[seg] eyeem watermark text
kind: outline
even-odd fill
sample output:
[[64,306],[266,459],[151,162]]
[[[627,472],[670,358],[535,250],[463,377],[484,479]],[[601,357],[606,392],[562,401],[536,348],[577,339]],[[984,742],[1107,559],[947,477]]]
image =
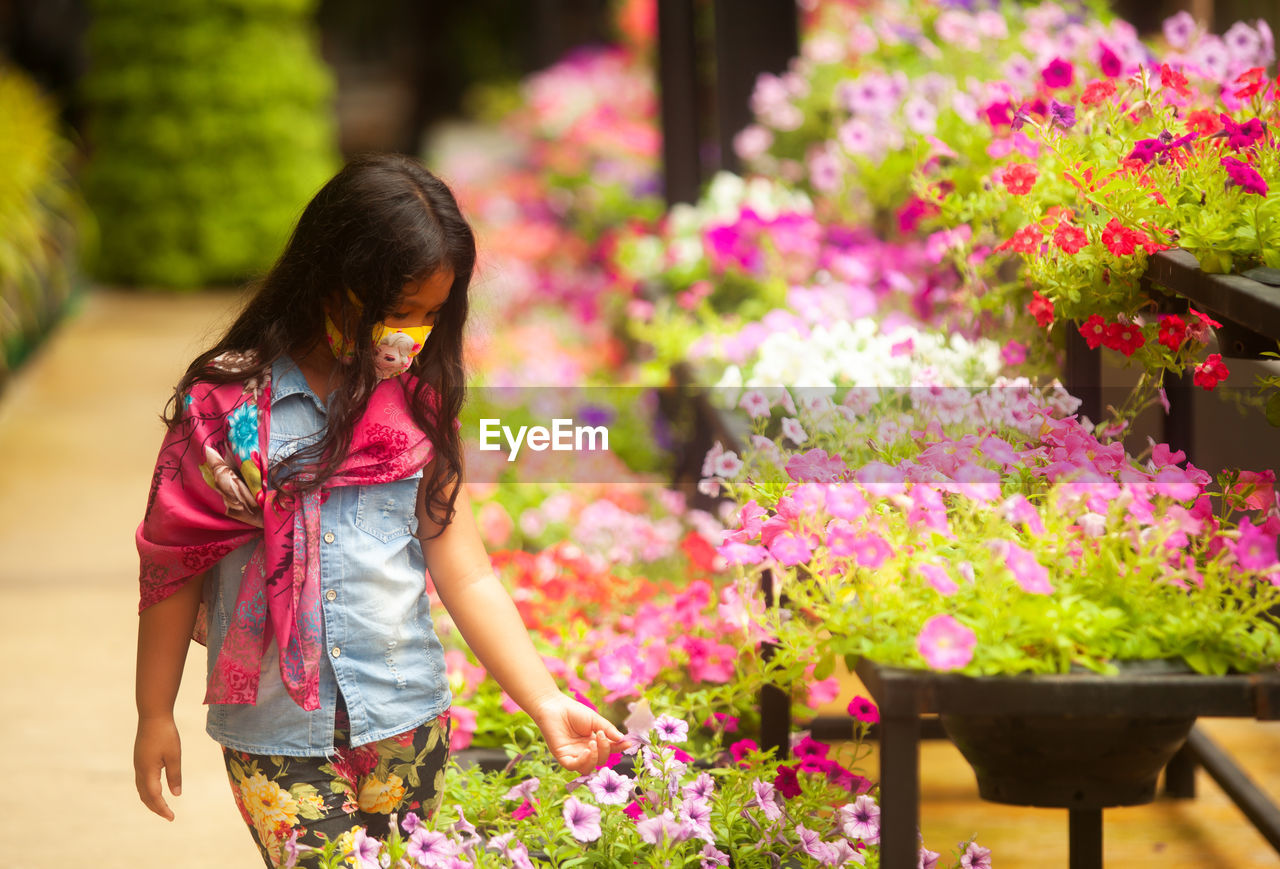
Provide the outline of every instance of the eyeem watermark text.
[[567,418],[555,418],[550,429],[543,426],[521,426],[513,432],[510,426],[501,425],[501,419],[480,419],[480,450],[490,451],[503,449],[501,441],[505,439],[509,449],[507,462],[514,462],[522,446],[537,451],[551,450],[560,451],[608,450],[608,428],[604,426],[573,426],[574,420]]

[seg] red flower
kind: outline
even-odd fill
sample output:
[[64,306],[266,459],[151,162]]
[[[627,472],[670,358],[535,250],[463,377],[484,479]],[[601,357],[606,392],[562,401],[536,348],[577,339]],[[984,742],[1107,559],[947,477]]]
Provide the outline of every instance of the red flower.
[[877,706],[867,698],[857,695],[848,705],[848,714],[857,720],[870,724],[880,722],[880,717]]
[[1075,254],[1088,245],[1088,238],[1084,230],[1064,221],[1058,224],[1054,233],[1053,240],[1060,249],[1069,254]]
[[1208,342],[1210,326],[1216,328],[1221,327],[1221,323],[1196,310],[1192,309],[1190,311],[1197,319],[1188,323],[1187,333],[1190,338],[1198,343],[1204,344]]
[[1029,163],[1020,163],[1012,166],[1003,173],[1002,181],[1007,190],[1014,195],[1022,195],[1030,192],[1038,176],[1038,172],[1035,166]]
[[1233,92],[1234,96],[1241,99],[1248,99],[1264,90],[1268,83],[1264,77],[1265,71],[1263,67],[1254,67],[1241,74],[1233,83],[1242,86]]
[[1103,230],[1101,237],[1102,243],[1113,255],[1122,256],[1132,254],[1135,249],[1135,241],[1133,232],[1120,225],[1116,218],[1112,218]]
[[1162,87],[1168,88],[1172,87],[1179,96],[1186,97],[1190,95],[1190,91],[1188,87],[1188,79],[1180,72],[1172,69],[1166,64],[1162,64],[1160,68],[1160,78]]
[[1229,375],[1229,370],[1222,362],[1221,354],[1214,353],[1208,356],[1204,362],[1196,366],[1193,379],[1195,384],[1211,391],[1215,386]]
[[1038,291],[1033,291],[1033,297],[1027,306],[1028,312],[1032,314],[1040,327],[1047,328],[1054,320],[1054,307],[1052,302]]
[[1085,87],[1080,101],[1086,105],[1094,105],[1102,102],[1116,93],[1116,88],[1113,82],[1104,79],[1091,81]]
[[1172,351],[1176,352],[1185,340],[1187,332],[1187,326],[1184,320],[1177,314],[1163,316],[1160,321],[1158,341]]
[[1208,109],[1198,109],[1187,114],[1186,121],[1187,129],[1203,136],[1209,136],[1221,130],[1223,126],[1216,112]]
[[799,796],[802,792],[798,778],[797,768],[790,766],[780,766],[774,784],[776,789],[784,798],[789,799]]
[[1120,351],[1127,357],[1132,356],[1135,351],[1144,345],[1145,339],[1140,328],[1134,324],[1117,322],[1107,326],[1104,341],[1105,346]]
[[1036,224],[1030,224],[1017,230],[1012,238],[997,246],[996,251],[1011,248],[1016,252],[1028,254],[1038,252],[1044,230]]
[[1108,336],[1108,326],[1100,315],[1093,314],[1079,328],[1080,334],[1085,338],[1087,346],[1091,349],[1095,349],[1102,345]]

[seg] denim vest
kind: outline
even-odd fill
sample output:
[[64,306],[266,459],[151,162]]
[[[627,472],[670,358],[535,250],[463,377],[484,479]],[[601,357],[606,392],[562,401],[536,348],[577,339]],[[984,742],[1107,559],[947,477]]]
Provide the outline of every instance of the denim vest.
[[[335,711],[340,696],[348,711],[352,746],[369,743],[408,731],[447,711],[451,702],[442,646],[434,631],[425,584],[425,563],[420,542],[413,536],[419,475],[392,483],[331,488],[321,508],[320,587],[324,654],[320,664],[319,709],[306,712],[289,697],[281,680],[275,640],[263,655],[257,704],[209,704],[206,732],[223,746],[258,754],[292,756],[333,756]],[[273,365],[269,467],[320,438],[325,422],[325,409],[295,364],[285,356]],[[212,670],[230,623],[243,570],[256,543],[249,543],[227,555],[206,577],[208,669]]]

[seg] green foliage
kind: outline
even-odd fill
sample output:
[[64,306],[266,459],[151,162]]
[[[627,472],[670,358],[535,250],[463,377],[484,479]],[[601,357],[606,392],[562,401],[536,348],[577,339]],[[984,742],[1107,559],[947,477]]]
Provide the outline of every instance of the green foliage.
[[175,3],[99,1],[89,38],[93,67],[83,86],[92,114],[88,134],[93,150],[84,180],[87,197],[104,230],[104,243],[91,265],[99,279],[177,288],[238,281],[266,269],[278,253],[303,205],[338,165],[329,105],[333,80],[316,55],[309,19],[315,0],[191,0]]
[[83,211],[66,168],[70,146],[57,132],[56,110],[31,81],[14,70],[0,67],[0,118],[4,118],[5,132],[0,138],[0,381],[62,310],[73,288],[68,258],[83,223]]

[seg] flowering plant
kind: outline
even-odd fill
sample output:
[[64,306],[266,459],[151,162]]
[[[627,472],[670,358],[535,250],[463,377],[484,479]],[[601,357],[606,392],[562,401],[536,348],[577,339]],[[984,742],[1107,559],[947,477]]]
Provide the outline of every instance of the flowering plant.
[[[1227,272],[1261,264],[1280,266],[1280,206],[1266,191],[1280,180],[1280,151],[1267,126],[1275,123],[1277,89],[1263,69],[1275,57],[1266,23],[1234,25],[1226,40],[1197,34],[1185,12],[1165,27],[1177,41],[1164,47],[1165,62],[1147,60],[1126,77],[1116,74],[1091,78],[1060,57],[1043,68],[1034,94],[1015,106],[994,143],[1008,143],[980,158],[934,161],[920,174],[918,190],[946,227],[966,229],[955,260],[969,277],[978,310],[1026,310],[1043,329],[1061,320],[1080,330],[1090,347],[1105,346],[1133,359],[1155,375],[1195,365],[1195,383],[1211,390],[1228,372],[1219,355],[1205,355],[1210,326],[1220,325],[1196,310],[1169,312],[1143,284],[1149,254],[1178,245],[1194,254],[1205,272]],[[1008,254],[1021,260],[1021,273],[1012,280],[1000,269]]]
[[[741,505],[739,520],[719,551],[742,568],[746,583],[767,567],[788,603],[769,612],[761,627],[782,644],[775,659],[791,679],[812,662],[811,648],[826,652],[816,675],[825,675],[838,656],[970,673],[1066,672],[1076,667],[1111,673],[1117,660],[1174,659],[1204,673],[1251,672],[1280,662],[1280,627],[1271,611],[1280,600],[1280,566],[1275,555],[1280,516],[1273,473],[1232,472],[1219,479],[1220,493],[1210,491],[1210,477],[1159,443],[1140,461],[1070,416],[1076,402],[1065,394],[1014,381],[986,389],[849,390],[839,403],[824,395],[772,400],[759,392],[745,392],[741,402],[755,417],[753,443],[736,462],[715,462],[716,479]],[[772,405],[785,406],[779,433],[769,436]]]
[[[669,715],[653,716],[643,704],[627,721],[632,746],[592,774],[575,778],[538,749],[522,751],[502,773],[450,768],[446,786],[452,800],[430,820],[409,812],[384,841],[371,838],[361,827],[326,845],[319,856],[322,869],[392,867],[532,867],[536,864],[557,867],[691,866],[798,867],[879,865],[880,812],[871,783],[841,763],[861,754],[857,741],[840,756],[828,745],[806,738],[796,744],[797,763],[783,764],[745,740],[724,753],[722,765],[703,768],[680,758],[688,722]],[[943,866],[990,869],[990,851],[971,840],[959,844],[954,860],[940,864],[940,854],[921,845],[918,861],[927,869]],[[288,850],[294,859],[308,849],[295,844]],[[868,703],[858,709],[868,719],[875,709]]]

